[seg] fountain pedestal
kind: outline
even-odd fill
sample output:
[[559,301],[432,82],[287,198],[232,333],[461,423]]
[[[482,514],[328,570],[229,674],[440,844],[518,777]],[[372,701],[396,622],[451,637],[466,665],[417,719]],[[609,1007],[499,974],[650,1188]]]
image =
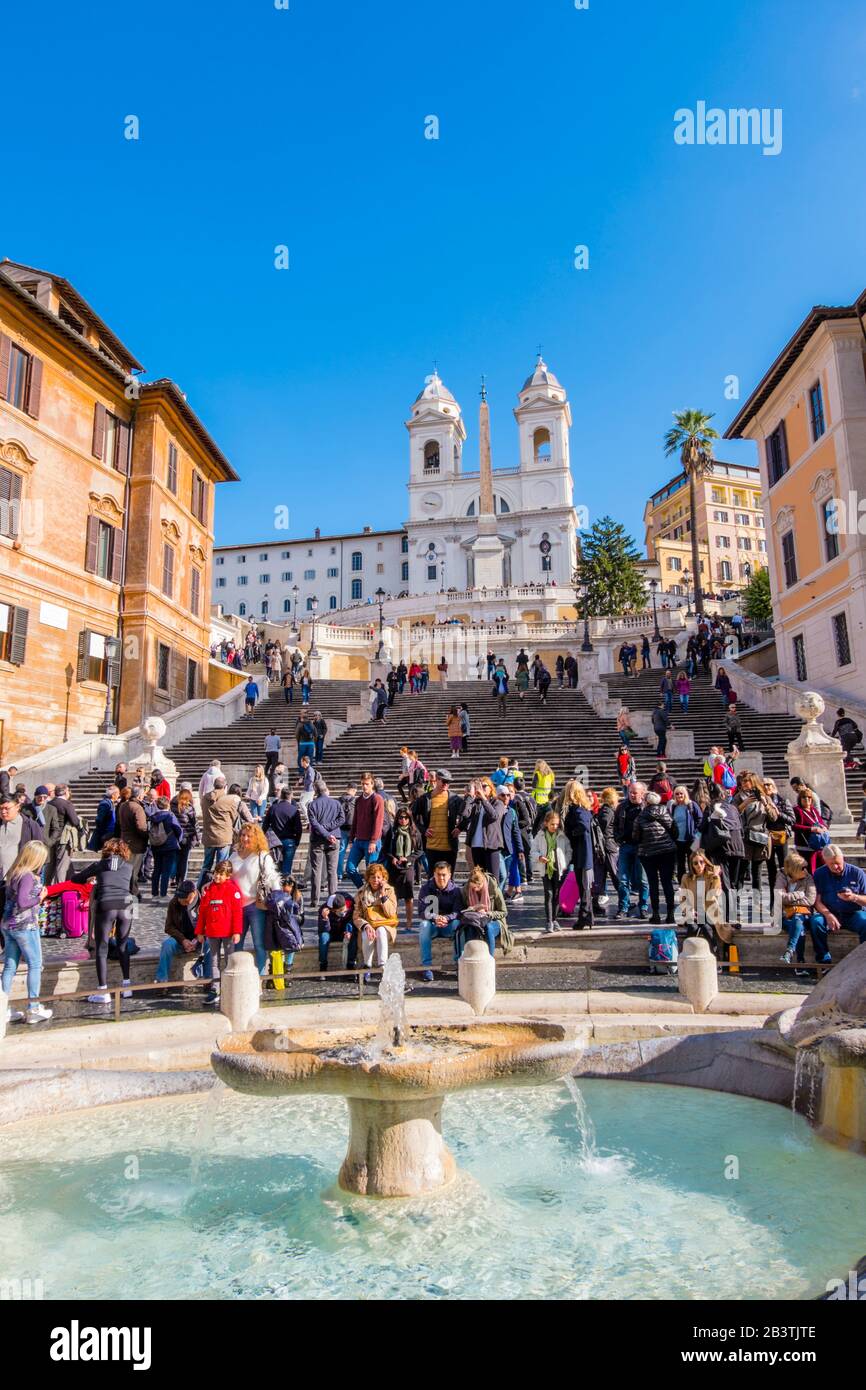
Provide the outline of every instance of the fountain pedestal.
[[428,1096],[416,1101],[384,1101],[347,1097],[350,1119],[350,1134],[348,1150],[339,1175],[339,1184],[344,1190],[362,1195],[387,1198],[415,1196],[430,1193],[450,1183],[456,1175],[456,1164],[442,1137],[441,1128],[442,1096]]

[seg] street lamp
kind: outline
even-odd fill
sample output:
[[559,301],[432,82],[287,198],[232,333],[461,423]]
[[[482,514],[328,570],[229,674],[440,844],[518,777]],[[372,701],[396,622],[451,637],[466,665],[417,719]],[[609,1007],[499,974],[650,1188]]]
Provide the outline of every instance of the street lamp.
[[690,587],[691,573],[687,568],[683,573],[683,579],[686,588],[687,610],[686,617],[691,616],[690,597]]
[[106,699],[103,724],[101,732],[106,735],[111,736],[116,734],[117,730],[112,717],[113,697],[114,688],[119,684],[119,668],[121,652],[121,642],[119,638],[109,636],[104,639],[104,654],[106,674]]
[[375,596],[379,610],[379,640],[376,661],[381,663],[384,648],[383,639],[383,604],[386,596],[384,590],[381,586],[375,591]]
[[649,579],[649,587],[651,591],[653,610],[654,628],[653,641],[661,641],[661,635],[658,623],[656,601],[656,592],[659,582],[656,578]]
[[309,658],[319,657],[319,653],[316,644],[316,632],[318,600],[314,594],[309,600],[309,609],[312,615],[311,622],[311,643],[308,654]]
[[299,590],[299,586],[295,583],[292,587],[293,603],[293,631],[295,634],[299,634],[297,619],[297,606]]

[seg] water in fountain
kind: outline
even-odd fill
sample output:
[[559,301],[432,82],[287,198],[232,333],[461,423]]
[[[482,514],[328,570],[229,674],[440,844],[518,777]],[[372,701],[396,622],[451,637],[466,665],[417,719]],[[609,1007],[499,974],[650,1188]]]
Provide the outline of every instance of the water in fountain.
[[580,1140],[578,1155],[578,1162],[580,1167],[597,1175],[620,1173],[625,1171],[627,1164],[619,1154],[601,1155],[598,1150],[596,1130],[588,1110],[584,1096],[573,1076],[567,1075],[564,1080],[574,1105],[575,1114]]
[[385,965],[378,991],[380,1003],[380,1018],[376,1041],[384,1048],[400,1047],[404,1045],[407,1039],[407,1028],[405,1006],[405,973],[400,954],[392,954]]
[[[815,1122],[815,1104],[818,1073],[818,1060],[814,1050],[804,1046],[796,1050],[792,1102],[792,1115],[796,1123],[798,1108],[812,1126]],[[805,1104],[799,1105],[801,1093],[807,1086],[808,1090],[805,1099]]]
[[193,1142],[193,1148],[190,1172],[190,1183],[193,1188],[197,1188],[202,1155],[206,1156],[210,1153],[215,1130],[217,1114],[222,1100],[228,1089],[219,1078],[215,1078],[213,1087],[207,1094],[201,1111]]

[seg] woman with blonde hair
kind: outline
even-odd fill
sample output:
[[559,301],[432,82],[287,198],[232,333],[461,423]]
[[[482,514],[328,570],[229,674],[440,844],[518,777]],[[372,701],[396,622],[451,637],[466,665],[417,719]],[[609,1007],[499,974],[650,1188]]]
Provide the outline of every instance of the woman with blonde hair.
[[560,889],[572,857],[572,850],[568,840],[562,830],[559,812],[551,809],[545,813],[541,827],[533,839],[532,852],[542,878],[544,894],[545,932],[551,933],[559,930],[556,920]]
[[577,920],[572,926],[576,931],[593,926],[593,884],[595,867],[593,854],[592,833],[592,797],[579,779],[573,779],[569,784],[567,801],[563,808],[563,829],[570,846],[570,857],[579,889],[580,897]]
[[[37,909],[47,894],[41,876],[49,854],[47,846],[40,841],[30,839],[19,853],[6,876],[2,926],[5,937],[5,950],[2,977],[2,990],[8,997],[20,960],[24,959],[27,971],[28,1006],[25,1018],[29,1025],[52,1018],[52,1011],[37,1003],[41,985],[42,953]],[[25,1014],[16,1010],[9,1013],[10,1021],[23,1021]]]
[[367,970],[364,977],[366,983],[370,983],[372,977],[370,971],[375,950],[377,967],[383,968],[387,962],[390,944],[396,939],[398,920],[397,900],[394,888],[389,884],[387,871],[382,864],[376,862],[367,866],[364,877],[364,884],[356,894],[353,912],[353,921]]
[[243,949],[247,929],[251,931],[257,968],[262,977],[268,972],[268,955],[266,941],[266,912],[269,894],[282,888],[282,880],[269,850],[268,842],[258,822],[245,824],[238,833],[230,860],[232,876],[240,891],[242,900],[242,931],[239,949]]
[[[817,890],[805,858],[799,853],[792,851],[785,856],[781,872],[776,879],[776,893],[781,894],[782,924],[788,935],[786,948],[781,958],[784,963],[790,964],[795,957],[798,964],[803,964],[805,957],[805,934],[808,929],[812,941],[816,962],[831,964],[826,921],[822,913],[816,911]],[[795,974],[806,975],[807,971],[795,971]]]
[[[541,812],[541,808],[546,808],[551,798],[555,785],[555,775],[547,762],[540,758],[535,764],[531,794]],[[539,813],[537,825],[543,820],[543,815]]]
[[714,926],[724,921],[725,909],[722,880],[718,868],[700,848],[688,854],[685,873],[680,878],[680,904],[683,914],[682,919],[688,928],[687,935],[705,935],[713,949],[715,944]]
[[254,819],[260,822],[264,815],[267,805],[269,785],[262,765],[257,765],[252,776],[249,780],[246,795]]

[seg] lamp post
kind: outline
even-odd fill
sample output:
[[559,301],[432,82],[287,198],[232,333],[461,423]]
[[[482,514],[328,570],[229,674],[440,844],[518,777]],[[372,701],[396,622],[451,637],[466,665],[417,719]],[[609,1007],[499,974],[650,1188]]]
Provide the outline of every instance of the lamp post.
[[654,629],[653,640],[657,641],[661,640],[661,635],[658,623],[656,601],[656,591],[658,587],[659,581],[654,578],[649,580],[649,587],[651,591],[653,609]]
[[311,622],[311,642],[308,654],[309,658],[319,657],[319,653],[316,644],[316,634],[318,599],[314,594],[309,601],[309,608],[312,615]]
[[381,663],[383,656],[383,605],[385,598],[385,592],[381,586],[375,591],[375,597],[378,605],[379,613],[379,639],[376,660]]
[[585,653],[592,652],[594,649],[591,641],[589,627],[588,600],[590,588],[588,583],[581,581],[578,571],[574,571],[572,582],[577,600],[576,607],[578,611],[583,610],[583,638],[580,650]]
[[683,579],[686,588],[687,610],[686,617],[691,616],[690,597],[690,587],[691,573],[687,568],[683,573]]
[[112,717],[113,692],[118,682],[119,666],[121,650],[121,640],[116,637],[105,637],[104,654],[106,670],[106,699],[103,723],[101,730],[103,734],[110,736],[116,734],[117,730]]
[[298,634],[299,632],[297,620],[297,606],[299,590],[299,586],[295,583],[292,588],[293,602],[293,633]]

